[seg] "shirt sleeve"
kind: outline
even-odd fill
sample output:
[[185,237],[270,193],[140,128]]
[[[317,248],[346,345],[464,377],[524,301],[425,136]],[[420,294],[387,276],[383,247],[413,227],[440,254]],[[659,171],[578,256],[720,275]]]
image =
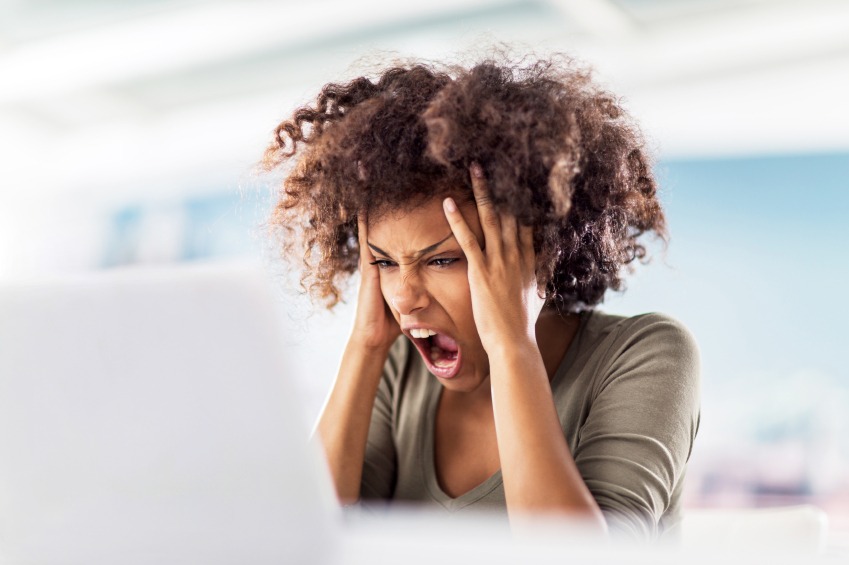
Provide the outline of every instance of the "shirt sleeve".
[[364,461],[360,495],[362,500],[386,500],[392,498],[396,483],[397,459],[393,433],[396,409],[396,396],[398,381],[405,365],[405,360],[408,353],[404,337],[400,336],[390,349],[377,390],[371,417]]
[[577,465],[588,487],[605,516],[612,535],[646,541],[654,540],[659,534],[659,522],[672,501],[676,487],[682,479],[698,428],[700,413],[700,374],[698,349],[692,335],[674,319],[658,314],[648,314],[624,321],[619,327],[604,362],[599,368],[601,378],[596,379],[590,409],[580,433],[574,456]]

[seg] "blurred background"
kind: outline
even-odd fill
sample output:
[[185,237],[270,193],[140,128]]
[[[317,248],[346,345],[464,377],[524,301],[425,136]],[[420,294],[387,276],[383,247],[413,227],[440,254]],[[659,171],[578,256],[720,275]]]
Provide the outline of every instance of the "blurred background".
[[[261,225],[274,198],[271,183],[251,173],[276,125],[298,105],[309,102],[323,83],[353,77],[361,67],[396,55],[457,60],[499,41],[513,44],[517,52],[563,50],[595,68],[598,80],[613,90],[639,120],[656,155],[672,237],[668,252],[636,270],[626,293],[610,295],[601,309],[616,313],[665,312],[682,320],[697,337],[703,356],[703,414],[685,494],[687,506],[766,506],[813,502],[829,513],[834,539],[847,540],[849,529],[849,397],[847,263],[849,196],[849,2],[817,0],[432,0],[421,2],[314,0],[310,2],[251,0],[1,0],[0,5],[0,282],[136,264],[237,260],[260,257],[275,266]],[[306,418],[314,422],[330,384],[351,322],[351,302],[330,313],[313,310],[284,273],[278,275],[286,312],[290,374],[301,393]]]

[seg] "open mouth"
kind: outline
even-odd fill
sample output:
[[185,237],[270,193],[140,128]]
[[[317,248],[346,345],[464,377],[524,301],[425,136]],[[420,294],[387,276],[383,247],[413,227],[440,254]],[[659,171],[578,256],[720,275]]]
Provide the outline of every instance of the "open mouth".
[[409,331],[411,339],[418,349],[430,372],[439,378],[453,378],[458,372],[461,365],[461,354],[459,346],[455,340],[446,334],[436,333],[422,338],[422,334],[434,332],[422,329],[414,329]]

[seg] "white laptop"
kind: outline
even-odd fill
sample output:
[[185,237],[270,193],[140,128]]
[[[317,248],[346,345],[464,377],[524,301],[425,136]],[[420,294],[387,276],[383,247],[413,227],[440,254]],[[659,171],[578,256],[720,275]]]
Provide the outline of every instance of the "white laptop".
[[331,554],[336,524],[325,470],[307,443],[307,434],[280,355],[279,309],[261,271],[242,266],[198,266],[177,268],[127,269],[43,282],[0,285],[0,563],[93,564],[119,565],[190,563],[317,563]]

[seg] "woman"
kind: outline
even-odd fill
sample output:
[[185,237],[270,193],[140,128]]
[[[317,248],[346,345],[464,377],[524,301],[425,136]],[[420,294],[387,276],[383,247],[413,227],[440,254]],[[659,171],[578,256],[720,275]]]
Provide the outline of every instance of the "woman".
[[659,313],[626,318],[594,311],[608,289],[621,289],[623,269],[647,252],[638,238],[649,231],[665,239],[664,218],[640,135],[616,100],[564,57],[522,66],[487,60],[471,68],[439,70],[423,64],[388,68],[374,81],[361,77],[343,85],[326,84],[313,106],[302,108],[279,126],[263,163],[287,171],[271,223],[278,228],[286,255],[304,261],[304,286],[331,307],[340,300],[340,284],[357,269],[361,277],[354,326],[318,427],[339,498],[346,503],[372,498],[427,502],[452,510],[497,507],[514,514],[540,512],[582,517],[602,531],[610,527],[644,539],[653,539],[676,522],[685,471],[699,419],[698,353],[691,336],[679,323]]

